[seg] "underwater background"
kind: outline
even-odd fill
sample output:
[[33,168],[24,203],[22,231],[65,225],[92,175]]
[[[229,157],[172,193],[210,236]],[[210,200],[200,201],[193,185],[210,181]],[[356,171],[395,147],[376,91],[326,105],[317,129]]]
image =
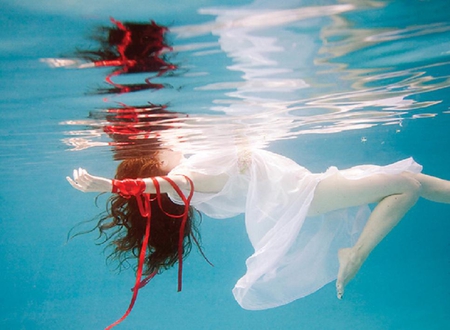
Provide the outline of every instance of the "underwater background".
[[[319,1],[188,1],[95,1],[18,0],[0,2],[0,207],[0,329],[101,329],[118,319],[128,306],[134,281],[133,266],[119,273],[114,263],[106,263],[107,254],[94,232],[67,239],[72,228],[104,211],[106,196],[83,194],[70,187],[65,178],[79,165],[98,175],[113,177],[117,162],[113,153],[115,146],[103,129],[106,109],[126,105],[165,104],[170,112],[184,115],[177,119],[178,133],[185,137],[184,145],[189,152],[246,142],[285,155],[312,171],[321,172],[332,166],[343,168],[366,163],[387,164],[409,156],[424,166],[424,173],[450,179],[450,18],[450,2],[445,0],[409,0],[377,1],[365,0]],[[264,311],[246,311],[239,307],[231,293],[234,284],[245,272],[245,260],[252,252],[242,217],[225,220],[202,219],[202,248],[215,267],[209,266],[195,248],[184,264],[183,292],[176,292],[176,269],[165,272],[141,290],[133,312],[117,329],[450,329],[450,207],[421,200],[372,254],[347,289],[343,301],[336,300],[334,282],[311,295],[284,306]],[[165,87],[131,92],[95,92],[109,87],[105,80],[111,68],[55,68],[51,59],[70,58],[78,49],[93,49],[97,44],[91,37],[100,26],[111,26],[110,16],[124,22],[155,22],[168,28],[166,58],[178,68],[161,74],[138,73],[112,79],[122,85],[152,77],[151,82]],[[75,232],[92,229],[94,221],[75,228]],[[169,141],[174,137],[166,132],[163,137]]]

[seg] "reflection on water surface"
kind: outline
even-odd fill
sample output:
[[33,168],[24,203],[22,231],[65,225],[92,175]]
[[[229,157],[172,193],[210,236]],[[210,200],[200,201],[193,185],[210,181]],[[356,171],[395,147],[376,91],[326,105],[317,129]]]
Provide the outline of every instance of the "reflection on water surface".
[[[211,20],[202,24],[166,28],[153,22],[139,23],[112,21],[111,26],[101,28],[103,35],[98,40],[98,49],[77,51],[78,58],[46,59],[51,65],[83,68],[87,70],[105,66],[114,68],[104,76],[107,87],[100,87],[93,93],[113,95],[106,99],[106,109],[92,109],[89,117],[82,120],[75,119],[62,123],[70,126],[64,141],[74,150],[103,146],[124,149],[138,144],[177,145],[188,154],[202,149],[230,146],[230,142],[265,148],[271,141],[294,138],[298,135],[328,133],[367,128],[379,125],[393,125],[393,129],[400,132],[403,121],[438,116],[448,110],[448,100],[437,99],[434,92],[449,87],[449,45],[450,23],[436,15],[433,22],[400,21],[398,26],[382,13],[387,3],[374,1],[351,1],[346,4],[271,10],[263,10],[250,6],[228,9],[201,9],[200,13],[212,16]],[[374,23],[359,27],[357,22],[373,20],[374,14],[378,18]],[[133,93],[133,106],[120,100]],[[163,99],[165,103],[156,105],[154,99]]]

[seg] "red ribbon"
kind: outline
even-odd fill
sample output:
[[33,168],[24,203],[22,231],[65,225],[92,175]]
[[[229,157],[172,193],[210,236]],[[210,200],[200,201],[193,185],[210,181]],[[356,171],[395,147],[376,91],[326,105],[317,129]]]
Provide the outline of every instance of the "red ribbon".
[[[144,238],[140,252],[135,284],[132,290],[133,294],[130,304],[126,312],[119,320],[108,326],[105,330],[110,330],[124,320],[130,313],[136,301],[139,290],[147,284],[158,272],[158,269],[141,281],[143,268],[150,234],[151,213],[150,194],[144,194],[146,187],[145,182],[141,179],[126,179],[124,180],[113,180],[113,184],[112,193],[118,193],[125,198],[136,197],[139,209],[142,216],[147,218]],[[182,272],[183,250],[184,231],[189,213],[189,207],[194,191],[194,186],[192,180],[186,176],[184,176],[190,185],[190,193],[187,199],[179,187],[170,178],[163,176],[162,178],[170,184],[182,200],[184,204],[184,212],[180,215],[173,215],[166,212],[162,209],[160,186],[156,178],[151,178],[155,187],[158,204],[162,211],[167,215],[174,218],[182,218],[179,234],[178,257],[179,261],[178,278],[178,291],[182,290]]]
[[[146,188],[145,182],[141,179],[133,179],[117,180],[113,179],[112,182],[112,193],[118,193],[123,197],[127,199],[131,198],[131,196],[139,196],[143,194]],[[147,215],[142,215],[145,216]]]
[[161,200],[160,188],[159,183],[155,178],[151,178],[153,182],[157,192],[157,198],[158,204],[161,210],[167,215],[174,218],[182,218],[182,220],[179,233],[178,252],[179,267],[178,272],[178,292],[182,291],[182,273],[183,251],[184,230],[188,218],[190,202],[192,198],[194,191],[194,186],[192,180],[186,176],[184,176],[189,183],[190,187],[190,193],[187,199],[179,187],[168,177],[162,176],[161,178],[167,181],[173,188],[177,193],[182,200],[185,206],[184,211],[181,215],[173,215],[168,213],[163,210]]
[[[150,202],[150,194],[142,194],[144,198],[144,202],[145,202],[148,213],[146,213],[147,218],[146,225],[145,233],[142,245],[139,256],[139,260],[137,272],[136,277],[135,285],[133,288],[133,295],[129,306],[127,310],[123,316],[118,320],[112,324],[108,326],[105,330],[109,330],[111,329],[123,321],[130,313],[136,301],[139,290],[141,287],[141,279],[142,275],[143,267],[145,260],[146,253],[148,242],[150,235],[150,221],[151,217]],[[143,202],[140,196],[136,196],[141,203]],[[139,204],[140,210],[142,214],[141,204]]]

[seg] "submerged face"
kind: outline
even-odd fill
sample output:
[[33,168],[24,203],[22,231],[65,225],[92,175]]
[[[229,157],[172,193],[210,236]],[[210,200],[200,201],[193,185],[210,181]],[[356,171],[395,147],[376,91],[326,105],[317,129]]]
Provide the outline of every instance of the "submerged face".
[[179,151],[175,151],[171,149],[167,149],[159,151],[158,156],[157,156],[161,164],[160,169],[164,171],[169,172],[174,168],[181,163],[181,161],[183,158],[183,154]]

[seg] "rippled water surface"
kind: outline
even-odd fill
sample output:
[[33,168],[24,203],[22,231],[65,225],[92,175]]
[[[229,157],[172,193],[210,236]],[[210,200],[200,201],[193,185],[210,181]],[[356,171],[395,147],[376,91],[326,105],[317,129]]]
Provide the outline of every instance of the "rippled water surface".
[[[313,171],[322,171],[333,164],[342,168],[362,163],[386,164],[411,155],[424,166],[426,172],[449,179],[450,47],[450,2],[444,0],[414,1],[259,1],[192,1],[181,4],[175,1],[88,1],[20,0],[13,3],[0,2],[0,80],[1,109],[0,136],[1,204],[0,259],[1,264],[0,329],[98,329],[114,321],[127,308],[133,279],[132,269],[117,274],[113,265],[106,265],[102,247],[95,245],[96,234],[82,235],[66,243],[67,232],[75,225],[103,211],[104,197],[95,205],[94,196],[73,191],[64,179],[78,165],[103,176],[112,176],[118,161],[151,148],[173,147],[187,153],[239,145],[265,148],[288,156]],[[203,247],[216,267],[212,268],[195,252],[186,260],[183,293],[176,293],[176,271],[162,275],[141,292],[134,311],[121,327],[127,329],[442,329],[450,327],[449,239],[449,208],[422,201],[374,252],[349,288],[345,300],[337,301],[332,283],[312,295],[282,307],[260,312],[243,311],[232,298],[231,288],[245,270],[245,260],[251,253],[242,218],[220,221],[204,218],[202,227]],[[85,51],[98,51],[102,46],[97,37],[121,26],[116,22],[148,23],[152,20],[166,29],[153,64],[159,67],[136,70],[136,65],[94,66],[95,59],[80,55]],[[119,45],[115,50],[117,58],[121,57]]]

